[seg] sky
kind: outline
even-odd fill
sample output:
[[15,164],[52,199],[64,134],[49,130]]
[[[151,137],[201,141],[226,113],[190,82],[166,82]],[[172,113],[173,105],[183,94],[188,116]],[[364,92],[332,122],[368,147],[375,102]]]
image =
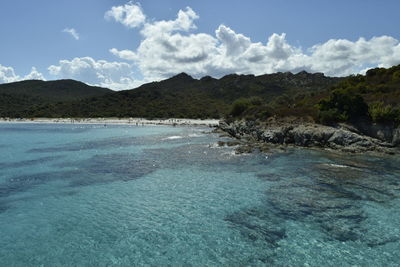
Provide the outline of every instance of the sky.
[[330,76],[343,76],[365,72],[370,67],[389,67],[400,63],[400,15],[400,0],[281,0],[146,0],[138,1],[104,0],[0,0],[0,84],[28,79],[52,80],[57,79],[73,79],[116,90],[131,89],[147,82],[164,79],[184,71],[196,78],[208,75],[218,78],[231,73],[259,75],[269,73],[290,71],[294,73],[304,70],[311,72],[322,72]]

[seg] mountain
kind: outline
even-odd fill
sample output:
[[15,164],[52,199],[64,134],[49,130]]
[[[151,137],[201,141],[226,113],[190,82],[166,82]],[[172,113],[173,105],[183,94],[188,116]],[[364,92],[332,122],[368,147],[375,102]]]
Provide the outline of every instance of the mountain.
[[162,81],[145,84],[135,89],[115,92],[100,96],[89,97],[74,101],[63,101],[55,103],[47,103],[33,106],[18,115],[24,117],[135,117],[158,118],[179,117],[196,118],[221,118],[229,111],[233,102],[239,98],[256,98],[265,103],[269,103],[283,97],[289,97],[312,94],[323,91],[340,81],[342,78],[325,77],[322,73],[313,74],[305,72],[301,72],[297,74],[287,73],[280,73],[257,76],[231,74],[218,79],[207,76],[200,79],[195,79],[188,75],[183,73]]
[[78,81],[72,80],[43,81],[40,80],[27,80],[23,81],[4,84],[0,84],[0,94],[15,95],[21,96],[22,95],[30,97],[35,97],[43,99],[43,101],[65,101],[76,100],[88,97],[101,96],[113,92],[112,90],[100,87],[90,86]]
[[20,117],[27,116],[32,109],[37,106],[41,106],[43,107],[52,103],[75,101],[89,97],[101,96],[110,93],[115,92],[109,89],[87,85],[81,82],[70,80],[47,81],[33,80],[28,80],[17,82],[4,84],[0,84],[0,117]]

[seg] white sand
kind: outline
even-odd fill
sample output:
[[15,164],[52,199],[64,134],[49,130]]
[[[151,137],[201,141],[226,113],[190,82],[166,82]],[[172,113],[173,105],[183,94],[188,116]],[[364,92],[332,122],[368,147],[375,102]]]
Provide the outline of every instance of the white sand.
[[23,119],[18,119],[0,118],[0,123],[57,123],[80,124],[110,124],[117,125],[121,124],[130,125],[139,125],[137,126],[145,125],[181,125],[204,126],[216,126],[219,124],[219,120],[211,119],[199,120],[201,119],[177,119],[173,118],[167,119],[157,119],[151,120],[140,118],[82,118],[78,119],[74,118],[45,118]]

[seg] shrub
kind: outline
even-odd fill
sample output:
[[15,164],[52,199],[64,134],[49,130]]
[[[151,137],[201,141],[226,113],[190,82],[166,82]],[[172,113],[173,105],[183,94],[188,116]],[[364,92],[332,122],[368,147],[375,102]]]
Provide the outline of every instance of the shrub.
[[257,96],[252,96],[254,97],[251,97],[247,100],[249,101],[251,105],[253,105],[257,106],[262,105],[263,101],[263,99],[262,98]]
[[392,76],[392,80],[395,81],[400,81],[400,70],[399,70],[395,72],[394,72]]
[[251,106],[251,101],[250,103],[249,99],[241,98],[233,102],[229,115],[233,116],[234,117],[240,116],[241,114]]
[[386,69],[382,68],[373,68],[375,69],[370,69],[366,72],[366,76],[369,77],[378,76],[376,75],[381,75],[386,72]]
[[373,121],[376,122],[394,122],[399,119],[399,109],[395,109],[391,106],[390,105],[386,105],[385,106],[383,102],[376,102],[372,104],[371,104],[369,108],[369,112]]
[[332,122],[337,121],[349,121],[359,119],[360,117],[364,117],[368,116],[368,106],[360,95],[354,93],[350,90],[336,89],[329,98],[321,100],[318,105],[319,113],[319,120]]
[[325,110],[320,110],[318,114],[319,123],[320,122],[324,124],[329,124],[334,123],[340,121],[344,121],[348,120],[348,119],[346,115],[342,114],[336,109],[329,109]]

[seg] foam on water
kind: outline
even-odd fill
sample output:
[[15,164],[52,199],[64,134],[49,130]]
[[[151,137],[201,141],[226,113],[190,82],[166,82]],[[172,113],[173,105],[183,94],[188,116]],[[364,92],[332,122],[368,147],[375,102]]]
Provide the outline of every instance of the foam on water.
[[399,160],[394,157],[359,157],[303,150],[295,150],[274,154],[235,155],[232,147],[214,147],[220,138],[213,134],[205,134],[203,128],[109,126],[101,127],[94,125],[0,125],[0,266],[273,266],[398,266],[400,257],[400,175]]
[[170,136],[163,139],[164,140],[170,140],[181,139],[184,137],[182,136]]

